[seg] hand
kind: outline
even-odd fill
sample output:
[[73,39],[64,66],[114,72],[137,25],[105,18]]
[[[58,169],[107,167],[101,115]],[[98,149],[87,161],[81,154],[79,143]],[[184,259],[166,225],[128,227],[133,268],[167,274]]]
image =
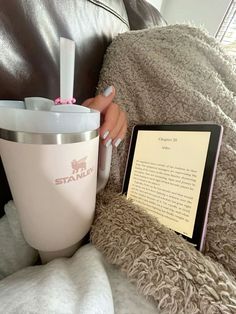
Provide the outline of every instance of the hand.
[[115,88],[112,86],[110,86],[105,89],[103,93],[93,98],[88,99],[81,105],[100,111],[102,116],[101,122],[102,122],[100,129],[100,136],[102,139],[104,145],[108,146],[112,143],[116,148],[124,138],[127,130],[127,121],[126,114],[116,103],[112,102],[115,96]]

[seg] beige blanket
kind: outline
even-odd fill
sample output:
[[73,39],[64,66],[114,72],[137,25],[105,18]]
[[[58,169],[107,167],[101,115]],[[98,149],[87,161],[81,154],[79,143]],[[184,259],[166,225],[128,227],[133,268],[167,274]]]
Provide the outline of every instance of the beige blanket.
[[[92,242],[101,250],[110,262],[119,266],[136,285],[140,292],[156,302],[156,306],[164,313],[236,313],[236,140],[236,76],[233,62],[213,39],[198,29],[182,25],[164,27],[126,33],[118,36],[109,48],[105,58],[100,80],[99,90],[111,84],[115,86],[117,91],[116,102],[123,106],[128,113],[129,125],[129,134],[123,143],[113,155],[111,176],[107,190],[98,200],[97,213],[91,235]],[[137,123],[161,123],[192,122],[196,121],[210,121],[224,125],[224,136],[217,170],[217,174],[209,216],[205,255],[199,253],[184,240],[158,223],[136,206],[128,202],[122,197],[112,192],[120,192],[121,188],[128,149],[131,127]]]

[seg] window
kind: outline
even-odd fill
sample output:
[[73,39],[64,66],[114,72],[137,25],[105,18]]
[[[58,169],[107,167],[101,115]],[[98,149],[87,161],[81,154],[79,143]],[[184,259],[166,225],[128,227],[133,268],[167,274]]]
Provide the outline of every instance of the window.
[[220,26],[216,35],[216,39],[220,42],[222,43],[222,44],[231,55],[236,56],[236,0],[232,0],[230,4],[223,20]]

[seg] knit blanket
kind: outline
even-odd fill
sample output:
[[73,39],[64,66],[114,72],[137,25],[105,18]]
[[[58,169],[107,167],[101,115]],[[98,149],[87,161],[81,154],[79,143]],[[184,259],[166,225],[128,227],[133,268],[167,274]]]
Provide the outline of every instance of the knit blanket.
[[[215,40],[199,29],[183,25],[176,25],[131,32],[119,35],[113,42],[107,52],[100,78],[99,90],[113,84],[116,89],[116,102],[126,110],[129,122],[128,135],[121,146],[114,152],[110,179],[106,192],[98,196],[96,215],[91,234],[91,241],[103,254],[110,263],[117,265],[136,286],[140,293],[155,302],[157,308],[163,313],[236,313],[236,165],[236,77],[234,64]],[[224,135],[217,170],[208,222],[205,253],[201,254],[183,239],[162,225],[139,207],[116,193],[121,191],[132,125],[140,123],[152,124],[197,122],[195,121],[210,121],[224,126]]]

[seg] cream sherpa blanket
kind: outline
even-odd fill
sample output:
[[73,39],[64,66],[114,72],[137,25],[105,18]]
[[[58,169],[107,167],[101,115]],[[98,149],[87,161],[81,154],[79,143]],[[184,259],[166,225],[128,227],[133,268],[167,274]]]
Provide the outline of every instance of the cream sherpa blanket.
[[224,125],[224,136],[217,170],[217,174],[209,216],[206,243],[205,256],[199,253],[184,240],[171,231],[162,226],[139,208],[111,191],[120,192],[122,183],[129,142],[129,136],[114,154],[110,182],[106,193],[101,195],[97,204],[97,215],[92,230],[91,238],[96,247],[103,253],[110,262],[119,266],[136,285],[140,292],[156,302],[156,306],[164,313],[236,313],[236,121],[236,78],[235,69],[232,61],[214,40],[198,29],[182,25],[176,25],[126,33],[118,36],[109,48],[106,55],[100,81],[100,89],[113,84],[117,91],[116,102],[123,105],[128,114],[129,124],[129,134],[132,126],[136,123],[173,123],[203,121],[210,121]]
[[130,313],[141,314],[147,313],[152,314],[156,313],[156,309],[152,303],[146,301],[144,297],[140,297],[135,288],[124,276],[117,267],[106,262],[101,254],[93,245],[89,244],[82,246],[73,257],[56,259],[45,265],[39,265],[31,267],[25,267],[34,264],[38,253],[25,242],[20,226],[16,209],[12,201],[5,205],[5,209],[6,215],[0,219],[0,314],[114,314],[126,314]]

